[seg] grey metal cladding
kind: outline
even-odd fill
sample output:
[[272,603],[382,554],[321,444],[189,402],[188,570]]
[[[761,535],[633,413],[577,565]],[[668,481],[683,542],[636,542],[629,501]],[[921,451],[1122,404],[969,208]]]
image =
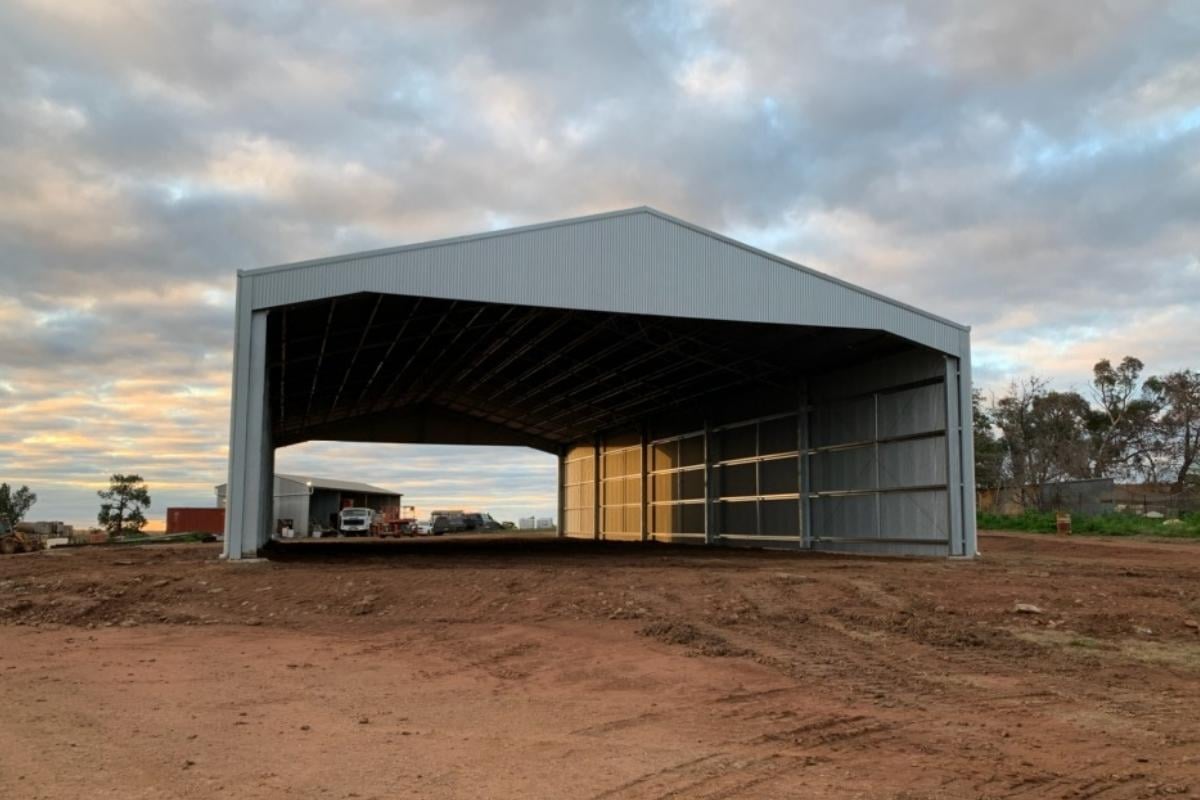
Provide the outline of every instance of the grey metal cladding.
[[877,489],[875,454],[873,445],[852,449],[818,452],[811,455],[810,459],[811,481],[811,490],[818,492]]
[[876,556],[898,556],[941,557],[950,555],[950,547],[944,543],[938,542],[923,543],[878,541],[829,540],[820,542],[819,549],[828,552],[869,554]]
[[886,490],[910,487],[942,486],[946,484],[945,441],[944,436],[878,444],[878,465],[874,445],[850,449],[818,452],[810,456],[811,488],[817,492],[843,491]]
[[813,498],[811,502],[814,535],[823,538],[878,538],[879,534],[876,495],[859,495],[831,496]]
[[889,493],[881,495],[879,512],[885,526],[884,538],[899,538],[948,542],[950,537],[949,510],[946,489]]
[[851,400],[814,406],[811,413],[811,445],[815,447],[824,447],[872,440],[876,437],[875,424],[875,399],[869,395]]
[[947,481],[946,444],[944,435],[937,437],[882,443],[878,446],[879,460],[879,488],[886,490],[905,487],[945,485]]
[[255,310],[359,292],[373,292],[626,313],[865,329],[885,331],[948,354],[960,355],[965,327],[793,263],[646,207],[560,222],[242,272]]
[[879,395],[878,420],[880,438],[890,438],[942,430],[946,428],[946,394],[943,384],[933,384]]

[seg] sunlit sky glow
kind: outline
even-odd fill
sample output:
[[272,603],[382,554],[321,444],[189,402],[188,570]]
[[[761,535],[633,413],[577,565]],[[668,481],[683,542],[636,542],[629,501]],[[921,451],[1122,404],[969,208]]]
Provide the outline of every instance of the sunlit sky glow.
[[[1152,373],[1200,364],[1200,5],[1184,2],[1061,3],[719,2],[376,2],[282,3],[12,2],[0,5],[0,478],[31,485],[42,498],[31,516],[85,523],[95,519],[96,493],[111,472],[141,472],[152,486],[154,519],[169,505],[209,505],[225,473],[234,270],[646,204],[973,326],[977,382],[990,388],[1035,371],[1063,388],[1082,387],[1096,359],[1138,354]],[[523,450],[314,444],[279,451],[279,470],[368,481],[401,490],[423,510],[442,505],[482,508],[506,518],[553,511],[553,458]]]

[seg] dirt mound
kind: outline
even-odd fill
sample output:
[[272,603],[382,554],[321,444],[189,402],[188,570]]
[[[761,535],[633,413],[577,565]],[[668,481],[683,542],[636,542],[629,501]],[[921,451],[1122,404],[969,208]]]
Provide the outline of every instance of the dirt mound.
[[668,644],[686,646],[690,653],[701,656],[718,657],[742,656],[749,653],[746,649],[733,646],[723,637],[702,631],[689,623],[664,621],[652,623],[639,629],[638,634]]

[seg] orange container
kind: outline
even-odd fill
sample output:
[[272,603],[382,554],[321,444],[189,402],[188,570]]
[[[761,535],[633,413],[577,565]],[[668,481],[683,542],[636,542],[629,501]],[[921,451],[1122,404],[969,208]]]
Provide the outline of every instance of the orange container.
[[225,509],[218,507],[169,507],[166,514],[166,533],[201,533],[224,534],[224,525]]

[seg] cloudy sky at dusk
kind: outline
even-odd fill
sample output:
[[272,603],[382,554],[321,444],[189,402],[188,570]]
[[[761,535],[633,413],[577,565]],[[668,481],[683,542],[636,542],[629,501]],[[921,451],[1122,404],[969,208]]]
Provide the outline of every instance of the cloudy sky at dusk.
[[[138,471],[151,483],[156,518],[170,505],[209,505],[225,471],[234,270],[645,204],[973,326],[977,381],[988,388],[1036,371],[1061,388],[1082,387],[1095,359],[1137,354],[1153,374],[1200,363],[1200,5],[1192,2],[809,2],[504,2],[377,2],[165,3],[117,0],[31,3],[7,0],[0,11],[0,480],[29,484],[42,498],[30,517],[89,523],[108,473]],[[311,444],[280,451],[279,470],[359,479],[394,487],[425,508],[448,504],[489,509],[500,516],[553,511],[553,459],[521,450]]]

